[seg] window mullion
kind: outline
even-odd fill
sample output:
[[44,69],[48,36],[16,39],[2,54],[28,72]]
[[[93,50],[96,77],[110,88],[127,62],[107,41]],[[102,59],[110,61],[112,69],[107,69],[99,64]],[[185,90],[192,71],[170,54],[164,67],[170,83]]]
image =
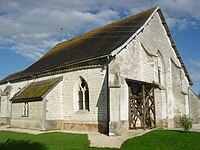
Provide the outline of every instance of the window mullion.
[[85,110],[85,90],[83,88],[83,93],[82,91],[83,97],[83,110]]

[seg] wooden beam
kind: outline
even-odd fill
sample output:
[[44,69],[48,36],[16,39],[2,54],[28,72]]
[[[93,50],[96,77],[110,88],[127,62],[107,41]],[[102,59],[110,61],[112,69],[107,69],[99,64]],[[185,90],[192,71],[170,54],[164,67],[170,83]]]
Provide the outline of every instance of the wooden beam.
[[132,119],[131,114],[131,107],[130,109],[131,105],[131,88],[129,86],[129,129],[131,129],[131,119],[132,121],[131,117]]
[[[155,94],[153,89],[153,94],[152,92],[153,96],[153,103],[154,107],[153,105],[154,113],[154,128],[156,128],[156,116],[155,103]],[[154,89],[154,87],[152,88]]]
[[146,109],[145,102],[146,104],[145,91],[145,87],[146,86],[142,85],[142,89],[143,101],[143,128],[145,131],[146,119]]

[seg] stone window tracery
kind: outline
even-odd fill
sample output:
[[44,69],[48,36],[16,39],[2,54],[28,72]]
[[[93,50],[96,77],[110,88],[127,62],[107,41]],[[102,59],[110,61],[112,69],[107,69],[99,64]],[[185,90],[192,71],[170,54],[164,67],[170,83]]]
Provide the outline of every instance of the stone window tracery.
[[81,81],[79,85],[78,94],[78,99],[79,97],[78,101],[79,105],[79,110],[88,110],[89,112],[89,89],[86,81],[82,78],[80,78],[81,80],[79,81]]

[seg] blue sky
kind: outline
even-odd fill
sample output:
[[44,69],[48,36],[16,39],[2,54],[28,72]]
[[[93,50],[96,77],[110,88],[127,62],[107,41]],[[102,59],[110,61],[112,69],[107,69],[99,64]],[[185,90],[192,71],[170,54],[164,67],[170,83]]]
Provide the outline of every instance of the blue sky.
[[161,0],[73,0],[75,1],[67,0],[31,0],[27,1],[23,0],[1,0],[0,5],[0,80],[9,74],[17,72],[26,68],[36,61],[51,48],[61,41],[61,28],[63,28],[62,33],[62,40],[66,40],[85,32],[122,18],[139,12],[154,6],[160,6],[167,21],[176,44],[187,68],[194,83],[193,88],[196,93],[198,93],[200,89],[200,55],[199,50],[200,43],[199,39],[200,33],[200,1],[192,0],[169,0],[165,1]]

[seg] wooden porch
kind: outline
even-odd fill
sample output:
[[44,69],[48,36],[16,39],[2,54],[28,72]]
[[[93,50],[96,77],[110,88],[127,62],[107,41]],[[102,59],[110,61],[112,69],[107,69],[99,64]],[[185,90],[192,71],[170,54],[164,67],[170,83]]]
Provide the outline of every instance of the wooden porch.
[[145,82],[127,79],[126,81],[129,87],[129,129],[137,129],[141,128],[145,130],[147,128],[155,128],[156,126],[156,117],[155,104],[154,89],[158,87],[157,85]]

